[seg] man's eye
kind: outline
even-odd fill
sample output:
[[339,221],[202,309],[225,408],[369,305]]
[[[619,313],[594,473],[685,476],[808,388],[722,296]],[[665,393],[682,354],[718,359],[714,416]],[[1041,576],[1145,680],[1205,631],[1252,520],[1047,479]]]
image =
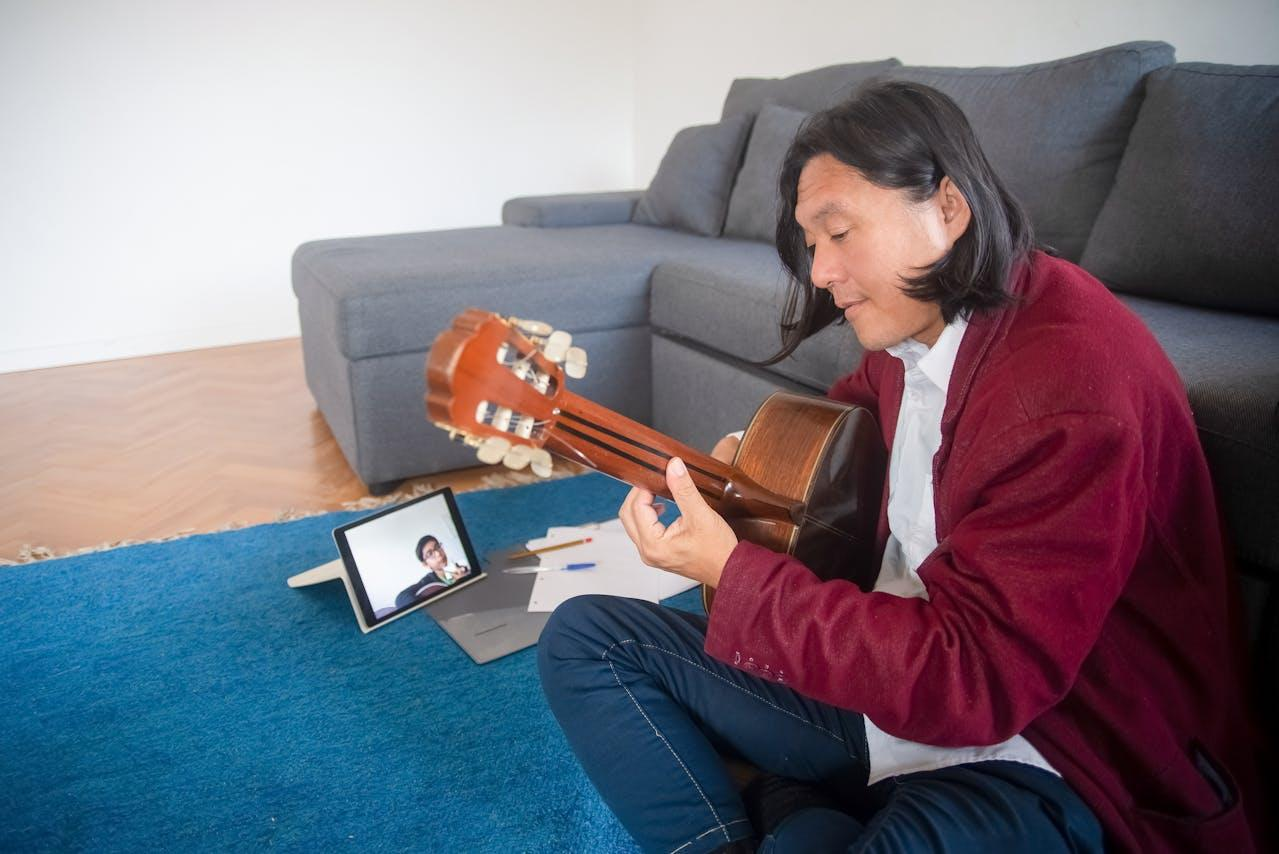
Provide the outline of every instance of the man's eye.
[[832,235],[831,239],[835,241],[841,241],[848,233],[847,229],[845,231]]

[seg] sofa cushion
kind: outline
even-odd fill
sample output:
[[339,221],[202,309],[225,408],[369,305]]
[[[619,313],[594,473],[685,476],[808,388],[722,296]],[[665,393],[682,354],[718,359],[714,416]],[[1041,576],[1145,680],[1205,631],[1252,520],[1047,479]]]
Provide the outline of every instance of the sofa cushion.
[[1115,290],[1203,306],[1279,315],[1279,152],[1279,66],[1229,66],[1189,62],[1158,70],[1147,77],[1147,91],[1111,192],[1097,220],[1082,261],[1087,268]]
[[490,227],[316,241],[300,246],[293,257],[293,287],[314,328],[334,337],[341,352],[351,360],[396,353],[424,351],[457,313],[470,306],[546,321],[559,328],[580,331],[647,325],[650,277],[655,266],[666,259],[709,259],[713,264],[757,243],[699,237],[670,230],[629,224],[567,228]]
[[1143,77],[1150,71],[1173,62],[1173,47],[1161,42],[1133,42],[1055,61],[1009,68],[938,68],[906,66],[889,71],[889,78],[919,82],[936,88],[953,98],[967,116],[993,167],[1028,211],[1040,241],[1051,246],[1070,260],[1079,260],[1096,216],[1110,189],[1140,104]]
[[1244,559],[1261,566],[1279,567],[1279,447],[1279,319],[1188,307],[1145,298],[1122,296],[1122,300],[1141,317],[1166,351],[1183,381],[1237,552]]
[[802,394],[815,392],[813,388],[795,384],[774,373],[753,369],[721,354],[698,347],[695,343],[658,333],[652,335],[651,356],[654,393],[651,426],[693,447],[708,451],[726,434],[745,429],[760,405],[774,391],[783,390]]
[[847,98],[864,83],[900,65],[896,58],[883,60],[837,65],[810,70],[783,78],[740,78],[733,81],[726,97],[722,112],[723,117],[757,114],[768,101],[809,113],[828,108]]
[[507,200],[502,207],[502,224],[531,227],[574,227],[616,224],[630,222],[643,191],[619,191],[518,197]]
[[727,118],[717,124],[684,128],[675,135],[650,185],[637,204],[632,221],[642,224],[664,226],[711,237],[721,234],[734,179],[738,171],[753,117],[743,115]]
[[784,157],[807,113],[771,103],[763,106],[756,119],[749,140],[744,162],[739,172],[731,194],[724,230],[724,235],[774,243],[779,196],[778,181]]
[[[651,299],[651,322],[655,332],[692,343],[697,347],[742,360],[761,360],[778,351],[781,341],[779,324],[785,300],[786,276],[772,246],[749,241],[732,255],[695,257],[664,261],[653,271]],[[861,348],[851,330],[843,323],[831,326],[807,340],[787,359],[764,370],[787,378],[816,391],[824,391],[840,375],[853,369],[861,357]]]

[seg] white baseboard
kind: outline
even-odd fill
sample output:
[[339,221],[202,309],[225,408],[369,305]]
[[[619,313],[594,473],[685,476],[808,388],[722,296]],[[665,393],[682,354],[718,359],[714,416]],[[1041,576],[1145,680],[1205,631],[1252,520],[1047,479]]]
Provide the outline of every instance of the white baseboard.
[[296,320],[290,324],[276,321],[272,322],[263,321],[192,329],[149,335],[112,338],[39,347],[0,350],[0,374],[77,364],[90,363],[295,337],[300,334]]

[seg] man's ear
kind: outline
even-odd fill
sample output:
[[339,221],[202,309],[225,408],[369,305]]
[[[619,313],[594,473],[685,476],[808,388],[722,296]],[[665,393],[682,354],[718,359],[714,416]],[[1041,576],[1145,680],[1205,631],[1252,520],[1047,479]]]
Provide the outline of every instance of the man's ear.
[[966,198],[952,179],[948,176],[944,176],[938,188],[936,197],[943,219],[944,226],[948,241],[953,245],[967,229],[971,221],[971,209]]

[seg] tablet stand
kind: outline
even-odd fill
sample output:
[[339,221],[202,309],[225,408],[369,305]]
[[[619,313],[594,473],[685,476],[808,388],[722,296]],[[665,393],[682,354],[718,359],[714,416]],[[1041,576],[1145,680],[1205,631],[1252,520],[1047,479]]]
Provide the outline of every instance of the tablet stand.
[[347,570],[342,559],[339,558],[290,577],[287,580],[288,587],[295,588],[309,586],[333,580],[342,580],[362,631],[367,634],[372,628],[366,621],[362,610],[355,595]]
[[287,581],[289,587],[294,588],[309,586],[331,580],[345,579],[346,572],[342,559],[337,559],[290,577]]

